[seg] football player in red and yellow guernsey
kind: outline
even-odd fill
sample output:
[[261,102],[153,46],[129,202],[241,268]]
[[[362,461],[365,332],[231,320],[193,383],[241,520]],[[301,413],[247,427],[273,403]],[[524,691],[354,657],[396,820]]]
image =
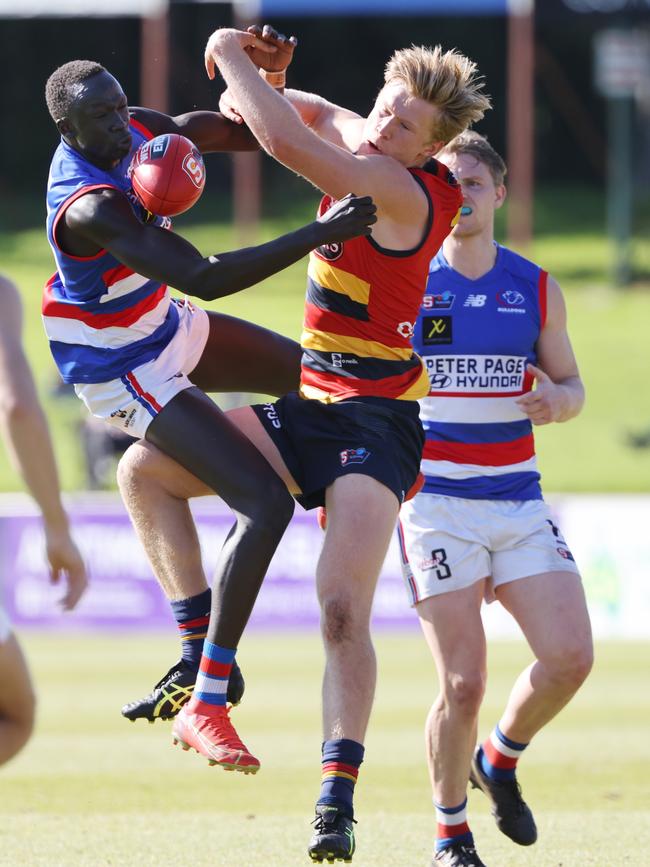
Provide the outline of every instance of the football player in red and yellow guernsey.
[[[374,590],[404,496],[418,476],[423,440],[417,400],[428,392],[428,379],[421,360],[412,350],[411,338],[426,282],[429,262],[456,221],[463,198],[449,170],[435,160],[435,153],[454,136],[481,118],[490,105],[474,62],[453,49],[415,47],[396,52],[386,65],[384,85],[366,118],[310,94],[292,90],[279,94],[258,71],[248,48],[257,37],[282,46],[284,38],[268,27],[248,33],[231,29],[217,30],[209,39],[205,55],[207,73],[213,78],[217,66],[229,88],[220,109],[234,120],[242,118],[265,151],[323,191],[321,211],[350,191],[372,196],[378,211],[371,238],[321,246],[310,254],[299,390],[274,403],[235,410],[229,416],[258,448],[305,509],[327,505],[328,525],[316,576],[327,662],[324,681],[322,783],[316,806],[315,830],[308,849],[312,861],[353,858],[353,792],[364,753],[363,744],[375,690],[376,666],[369,625]],[[173,470],[168,459],[147,443],[136,446],[129,459],[152,480],[151,495],[159,502],[208,493],[181,469]],[[207,754],[206,745],[192,735],[210,713],[210,695],[222,649],[215,647],[202,664],[192,698],[175,719],[174,736]]]

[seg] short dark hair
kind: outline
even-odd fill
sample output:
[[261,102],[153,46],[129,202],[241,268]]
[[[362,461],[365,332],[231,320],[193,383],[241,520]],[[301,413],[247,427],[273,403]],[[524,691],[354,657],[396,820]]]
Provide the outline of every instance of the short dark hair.
[[72,100],[72,87],[105,70],[103,66],[97,62],[88,60],[73,60],[59,67],[51,74],[46,83],[45,92],[46,103],[50,114],[55,123],[67,116]]
[[467,130],[454,138],[439,151],[436,157],[442,157],[445,153],[460,154],[468,154],[487,167],[496,186],[503,185],[507,169],[505,161],[491,145],[486,137],[472,130]]

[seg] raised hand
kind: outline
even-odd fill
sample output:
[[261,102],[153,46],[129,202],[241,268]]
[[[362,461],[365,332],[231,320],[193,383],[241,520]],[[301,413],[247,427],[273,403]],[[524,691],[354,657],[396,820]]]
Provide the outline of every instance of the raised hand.
[[252,61],[259,67],[267,71],[280,72],[286,70],[292,60],[297,41],[295,36],[288,37],[280,33],[270,25],[266,24],[262,28],[258,25],[251,25],[246,31],[276,49],[274,53],[263,52],[254,46],[245,49]]
[[318,220],[326,230],[326,236],[322,243],[329,243],[337,241],[344,241],[359,236],[371,234],[371,226],[377,221],[375,204],[370,196],[357,197],[352,194],[348,194],[333,204]]
[[259,61],[263,57],[275,54],[278,49],[272,41],[266,41],[247,31],[241,31],[231,28],[220,28],[213,32],[207,42],[204,54],[204,63],[209,79],[214,79],[219,56],[224,49],[229,45],[235,44],[245,51],[251,59],[257,66],[261,65]]

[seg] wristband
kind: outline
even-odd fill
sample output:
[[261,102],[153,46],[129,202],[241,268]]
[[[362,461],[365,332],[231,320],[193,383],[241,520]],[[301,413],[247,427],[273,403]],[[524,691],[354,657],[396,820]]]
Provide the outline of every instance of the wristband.
[[261,76],[269,85],[275,89],[281,89],[285,87],[286,81],[286,73],[284,70],[280,71],[269,71],[259,67],[259,73]]

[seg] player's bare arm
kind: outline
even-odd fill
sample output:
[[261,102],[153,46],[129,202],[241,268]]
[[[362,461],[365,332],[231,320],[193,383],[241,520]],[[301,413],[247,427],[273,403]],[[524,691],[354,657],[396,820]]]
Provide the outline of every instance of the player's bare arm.
[[[361,143],[365,119],[356,113],[336,105],[315,94],[298,90],[285,88],[282,93],[296,110],[304,124],[321,138],[354,154]],[[243,120],[231,91],[227,88],[220,96],[219,105],[220,112],[228,119],[237,124],[243,124]]]
[[20,473],[42,514],[47,556],[52,584],[65,584],[65,592],[59,603],[66,610],[73,609],[84,593],[88,584],[84,562],[71,536],[68,518],[61,501],[58,474],[47,422],[38,398],[34,380],[22,346],[22,310],[19,295],[12,283],[0,276],[0,301],[3,313],[0,323],[0,427],[11,461]]
[[547,287],[547,318],[537,343],[538,366],[528,365],[529,371],[536,377],[536,389],[517,401],[535,425],[566,421],[578,415],[584,404],[585,392],[567,329],[566,305],[560,288],[556,280],[549,276]]
[[131,118],[143,124],[152,134],[177,133],[183,135],[190,139],[202,153],[217,152],[259,150],[259,144],[248,128],[232,121],[219,112],[205,111],[196,111],[175,116],[171,116],[152,110],[140,107],[131,107],[129,111]]
[[297,261],[317,246],[371,233],[370,227],[376,219],[374,206],[370,198],[348,197],[338,203],[318,220],[260,246],[204,257],[194,246],[177,234],[152,225],[143,224],[136,217],[126,196],[112,188],[86,194],[73,202],[65,212],[58,234],[59,244],[71,255],[88,256],[106,248],[121,262],[144,276],[160,281],[204,300],[227,296],[257,283]]
[[[280,162],[299,173],[329,195],[339,198],[351,190],[364,195],[371,195],[377,206],[378,222],[373,234],[379,243],[390,247],[407,249],[420,242],[428,214],[428,202],[424,193],[413,179],[404,164],[382,152],[377,132],[378,146],[369,141],[359,143],[364,153],[354,153],[325,141],[305,125],[299,114],[286,100],[263,81],[244,51],[246,33],[225,29],[216,31],[209,39],[205,54],[206,68],[210,77],[214,77],[217,64],[247,124],[264,150]],[[398,105],[390,93],[379,110],[379,124],[412,125],[413,105]],[[426,159],[413,132],[413,165]]]

